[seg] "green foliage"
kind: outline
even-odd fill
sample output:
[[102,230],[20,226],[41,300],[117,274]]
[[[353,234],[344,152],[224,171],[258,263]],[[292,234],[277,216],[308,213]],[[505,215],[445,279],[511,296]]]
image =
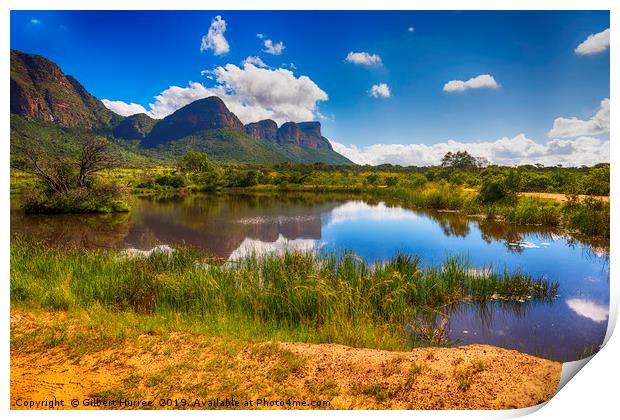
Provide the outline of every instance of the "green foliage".
[[477,169],[485,164],[487,161],[481,158],[477,158],[471,155],[466,151],[459,151],[455,152],[447,152],[441,160],[441,166],[456,169],[469,170],[473,170]]
[[126,212],[130,210],[130,206],[123,200],[118,198],[122,195],[114,185],[97,185],[90,188],[76,188],[63,193],[49,194],[36,191],[25,195],[23,200],[24,210],[27,214],[56,214],[79,213],[101,213]]
[[521,224],[534,224],[548,226],[556,226],[560,225],[562,216],[560,208],[561,204],[557,202],[553,202],[521,198],[515,205],[510,206],[506,218],[509,222]]
[[587,176],[585,176],[582,182],[583,185],[581,191],[586,194],[595,195],[609,195],[610,191],[610,164],[602,164],[596,166],[590,170]]
[[188,150],[185,154],[178,158],[178,162],[177,167],[183,172],[207,172],[211,170],[213,165],[210,161],[206,153],[200,152],[193,150]]
[[380,178],[378,174],[373,174],[375,173],[371,174],[366,177],[366,181],[371,185],[377,185],[379,182]]
[[153,182],[158,185],[163,187],[180,188],[186,186],[186,181],[185,177],[181,174],[167,174],[156,177]]
[[609,204],[597,199],[587,198],[582,203],[574,202],[570,202],[563,210],[566,226],[570,229],[579,231],[584,234],[588,235],[610,237],[610,208]]
[[391,187],[393,187],[397,185],[398,183],[398,177],[394,176],[389,176],[385,178],[385,180],[386,186]]
[[482,184],[480,188],[480,200],[484,203],[491,203],[506,199],[509,200],[514,200],[521,184],[521,178],[519,173],[516,169],[512,169],[505,173],[498,173],[494,171],[488,171],[483,175]]
[[496,272],[490,269],[474,270],[465,259],[451,257],[438,267],[422,265],[419,258],[399,254],[386,263],[378,262],[370,266],[353,254],[321,254],[287,251],[282,254],[250,255],[233,262],[222,264],[192,249],[181,248],[171,253],[155,252],[145,258],[119,254],[108,250],[85,252],[79,249],[50,248],[18,237],[11,240],[10,287],[12,304],[35,305],[51,310],[102,307],[112,311],[129,311],[152,314],[161,319],[173,319],[199,316],[207,322],[242,324],[255,331],[262,331],[266,338],[291,338],[379,347],[403,348],[418,343],[408,338],[418,333],[403,328],[407,319],[416,318],[424,311],[432,312],[462,302],[483,303],[498,296],[508,302],[520,300],[544,301],[556,297],[557,285],[519,273]]

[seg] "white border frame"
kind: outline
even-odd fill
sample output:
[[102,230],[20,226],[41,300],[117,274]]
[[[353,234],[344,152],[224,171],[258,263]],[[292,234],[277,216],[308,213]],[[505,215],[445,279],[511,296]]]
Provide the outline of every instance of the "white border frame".
[[[0,210],[3,222],[0,226],[2,264],[0,266],[0,273],[5,289],[0,293],[3,321],[0,331],[0,416],[9,414],[10,384],[9,322],[10,300],[8,291],[9,267],[9,202],[10,198],[9,143],[9,78],[10,10],[268,10],[476,10],[610,10],[612,44],[617,45],[619,2],[608,0],[494,0],[410,0],[406,2],[395,0],[370,1],[322,0],[263,0],[259,3],[246,0],[217,0],[207,1],[185,0],[93,0],[88,2],[73,0],[4,0],[1,6],[0,25],[5,54],[0,54],[4,82],[0,88],[3,93],[0,108],[3,150],[0,154],[0,173],[6,201]],[[267,419],[277,417],[292,416],[309,419],[318,415],[345,418],[354,415],[360,419],[381,417],[454,418],[500,418],[520,416],[535,411],[534,418],[609,418],[617,414],[616,378],[620,372],[618,357],[620,353],[620,340],[616,337],[610,339],[617,320],[620,289],[614,280],[617,264],[613,245],[610,260],[610,314],[605,346],[579,374],[577,380],[572,380],[541,410],[537,411],[540,406],[518,410],[494,411],[386,411],[326,412],[306,411],[284,412],[273,411],[235,412],[231,411],[189,412],[114,412],[114,415],[146,418],[146,416],[165,417],[177,415],[204,419],[204,416],[223,418],[250,416]],[[620,149],[612,138],[611,145],[611,213],[612,225],[611,243],[615,244],[618,237],[618,208],[615,201],[620,182],[616,165]],[[81,411],[59,412],[28,412],[12,411],[9,415],[19,418],[59,417],[81,418],[85,413]],[[611,48],[611,75],[620,74],[616,55]],[[563,375],[578,371],[582,363],[565,364]],[[611,76],[610,93],[618,93],[618,81]],[[112,413],[97,411],[88,414],[93,417],[106,418]],[[618,120],[612,111],[612,127]]]

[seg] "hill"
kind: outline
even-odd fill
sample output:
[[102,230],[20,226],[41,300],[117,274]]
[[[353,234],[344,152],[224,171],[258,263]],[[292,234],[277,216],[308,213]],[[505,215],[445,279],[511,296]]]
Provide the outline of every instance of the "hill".
[[80,132],[89,131],[106,137],[134,160],[153,158],[163,161],[169,161],[190,149],[206,152],[213,160],[221,163],[230,162],[272,164],[284,162],[307,163],[353,164],[348,159],[333,150],[328,140],[321,135],[319,122],[286,122],[279,129],[274,121],[266,120],[244,126],[237,116],[229,110],[221,99],[215,96],[197,100],[183,107],[161,120],[154,119],[144,113],[123,117],[108,109],[73,77],[63,73],[59,66],[44,57],[11,50],[11,143],[27,137],[40,139],[43,146],[70,150],[74,147]]

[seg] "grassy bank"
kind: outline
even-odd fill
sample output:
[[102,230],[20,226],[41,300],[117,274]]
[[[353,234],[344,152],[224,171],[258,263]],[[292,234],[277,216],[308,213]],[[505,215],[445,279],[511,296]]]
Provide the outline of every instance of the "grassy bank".
[[[439,267],[426,267],[415,257],[399,255],[387,262],[370,266],[354,255],[320,254],[292,252],[259,256],[250,256],[234,262],[221,263],[191,249],[179,249],[171,254],[153,253],[149,258],[130,258],[113,251],[50,248],[15,237],[11,244],[11,302],[14,307],[37,307],[49,310],[98,310],[110,314],[110,329],[120,319],[117,314],[138,314],[141,323],[150,328],[183,328],[214,334],[224,334],[287,341],[328,342],[375,348],[404,349],[427,344],[446,344],[445,325],[448,308],[463,302],[483,303],[496,298],[519,306],[528,301],[545,301],[556,296],[558,285],[522,274],[475,268],[460,258],[449,258]],[[118,331],[125,329],[121,322]]]
[[[564,202],[549,199],[519,196],[512,196],[492,202],[483,202],[477,190],[461,185],[440,181],[429,181],[420,174],[391,172],[363,171],[341,173],[337,171],[326,172],[319,169],[309,170],[308,174],[294,174],[268,169],[259,170],[231,167],[208,174],[181,174],[174,167],[154,166],[141,168],[122,168],[101,172],[98,176],[99,182],[118,185],[137,195],[188,194],[192,192],[211,191],[254,193],[270,193],[301,192],[350,194],[384,201],[388,204],[414,209],[450,210],[516,224],[558,227],[590,236],[610,238],[610,203],[594,198],[575,199]],[[11,171],[11,193],[20,193],[31,188],[33,180],[19,171]]]

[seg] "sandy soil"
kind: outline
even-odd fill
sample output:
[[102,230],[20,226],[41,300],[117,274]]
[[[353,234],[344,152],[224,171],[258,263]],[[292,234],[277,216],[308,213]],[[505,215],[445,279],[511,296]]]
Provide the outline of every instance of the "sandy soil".
[[[254,399],[261,398],[329,401],[329,408],[346,409],[501,409],[525,407],[545,402],[554,395],[560,378],[561,364],[514,351],[483,345],[472,345],[454,348],[427,348],[404,352],[396,352],[355,348],[332,344],[280,343],[249,343],[188,333],[146,334],[76,356],[70,344],[61,344],[46,348],[23,346],[11,350],[11,407],[17,409],[16,400],[39,400],[55,398],[67,401],[91,397],[148,399],[156,401],[161,398],[221,398]],[[34,328],[32,318],[26,315],[11,314],[12,333],[22,337]]]
[[[565,194],[551,193],[529,192],[522,192],[518,195],[522,196],[542,198],[555,200],[561,202],[565,202],[569,200]],[[610,198],[609,196],[593,196],[579,195],[576,197],[580,200],[587,198],[585,197],[590,197],[605,202],[609,202]]]
[[[518,195],[521,196],[540,198],[549,199],[561,202],[565,202],[568,201],[568,197],[564,194],[558,193],[529,192],[519,192]],[[595,196],[581,195],[577,195],[577,200],[583,200],[588,197],[607,202],[611,201],[609,196]],[[461,190],[471,192],[476,192],[477,190],[473,188],[466,187]]]

